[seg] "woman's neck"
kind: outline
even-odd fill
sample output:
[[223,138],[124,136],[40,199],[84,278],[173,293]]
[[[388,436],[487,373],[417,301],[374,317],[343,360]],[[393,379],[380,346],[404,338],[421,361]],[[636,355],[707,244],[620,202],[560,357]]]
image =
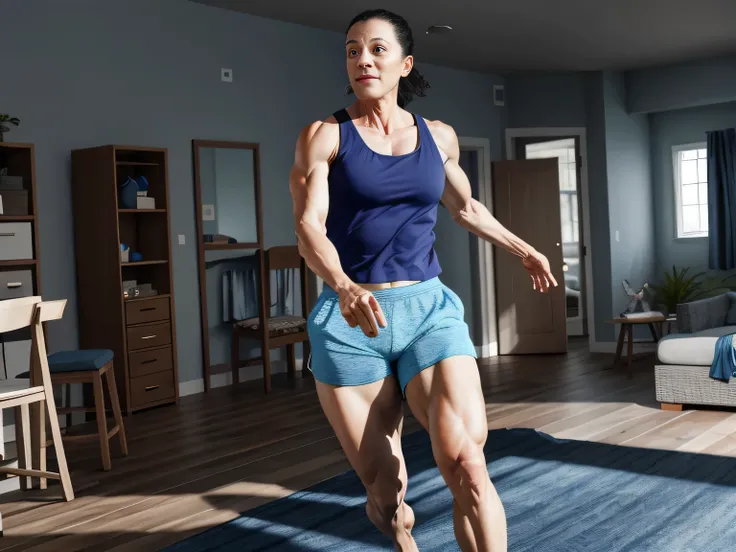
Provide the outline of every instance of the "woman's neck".
[[358,119],[361,126],[377,129],[386,134],[390,134],[394,129],[406,126],[404,119],[404,110],[400,108],[396,102],[386,98],[382,98],[374,101],[364,101],[358,100],[353,104],[354,116]]

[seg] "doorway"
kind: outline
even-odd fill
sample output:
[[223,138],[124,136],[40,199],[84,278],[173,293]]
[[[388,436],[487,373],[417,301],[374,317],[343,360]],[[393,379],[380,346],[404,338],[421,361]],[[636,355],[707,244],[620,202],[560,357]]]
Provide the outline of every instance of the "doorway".
[[587,215],[587,174],[585,148],[585,128],[565,128],[560,129],[507,129],[506,144],[508,159],[528,159],[557,158],[558,162],[560,189],[560,217],[562,233],[563,264],[566,301],[566,322],[568,336],[588,337],[590,342],[594,342],[593,305],[592,283],[589,276],[593,273],[589,247],[589,221]]

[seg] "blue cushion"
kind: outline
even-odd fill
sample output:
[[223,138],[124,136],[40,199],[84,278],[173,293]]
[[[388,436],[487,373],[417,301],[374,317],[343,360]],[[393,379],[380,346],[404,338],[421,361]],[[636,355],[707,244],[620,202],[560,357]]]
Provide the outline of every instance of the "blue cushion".
[[112,350],[98,349],[89,349],[91,350],[63,351],[51,354],[47,357],[50,370],[50,373],[98,370],[114,359]]

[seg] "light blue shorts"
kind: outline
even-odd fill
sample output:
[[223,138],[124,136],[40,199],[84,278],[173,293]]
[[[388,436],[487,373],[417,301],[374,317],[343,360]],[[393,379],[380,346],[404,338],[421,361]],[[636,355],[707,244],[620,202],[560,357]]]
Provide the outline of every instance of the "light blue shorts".
[[401,287],[372,291],[384,313],[388,326],[380,329],[377,337],[367,337],[359,327],[350,328],[340,310],[338,294],[326,285],[308,318],[308,330],[311,348],[309,367],[318,381],[337,386],[352,386],[373,383],[394,374],[404,395],[407,383],[422,370],[448,357],[459,355],[477,356],[464,319],[464,307],[459,297],[436,277],[426,281]]

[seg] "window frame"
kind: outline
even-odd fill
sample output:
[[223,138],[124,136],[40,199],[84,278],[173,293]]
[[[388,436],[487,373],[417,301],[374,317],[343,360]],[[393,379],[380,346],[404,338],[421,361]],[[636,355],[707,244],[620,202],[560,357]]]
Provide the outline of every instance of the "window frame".
[[676,240],[708,239],[708,231],[695,233],[684,234],[683,230],[682,211],[682,188],[679,158],[679,154],[684,151],[702,149],[707,149],[707,141],[673,145],[672,147],[673,181],[675,195],[674,196],[675,226],[674,231]]

